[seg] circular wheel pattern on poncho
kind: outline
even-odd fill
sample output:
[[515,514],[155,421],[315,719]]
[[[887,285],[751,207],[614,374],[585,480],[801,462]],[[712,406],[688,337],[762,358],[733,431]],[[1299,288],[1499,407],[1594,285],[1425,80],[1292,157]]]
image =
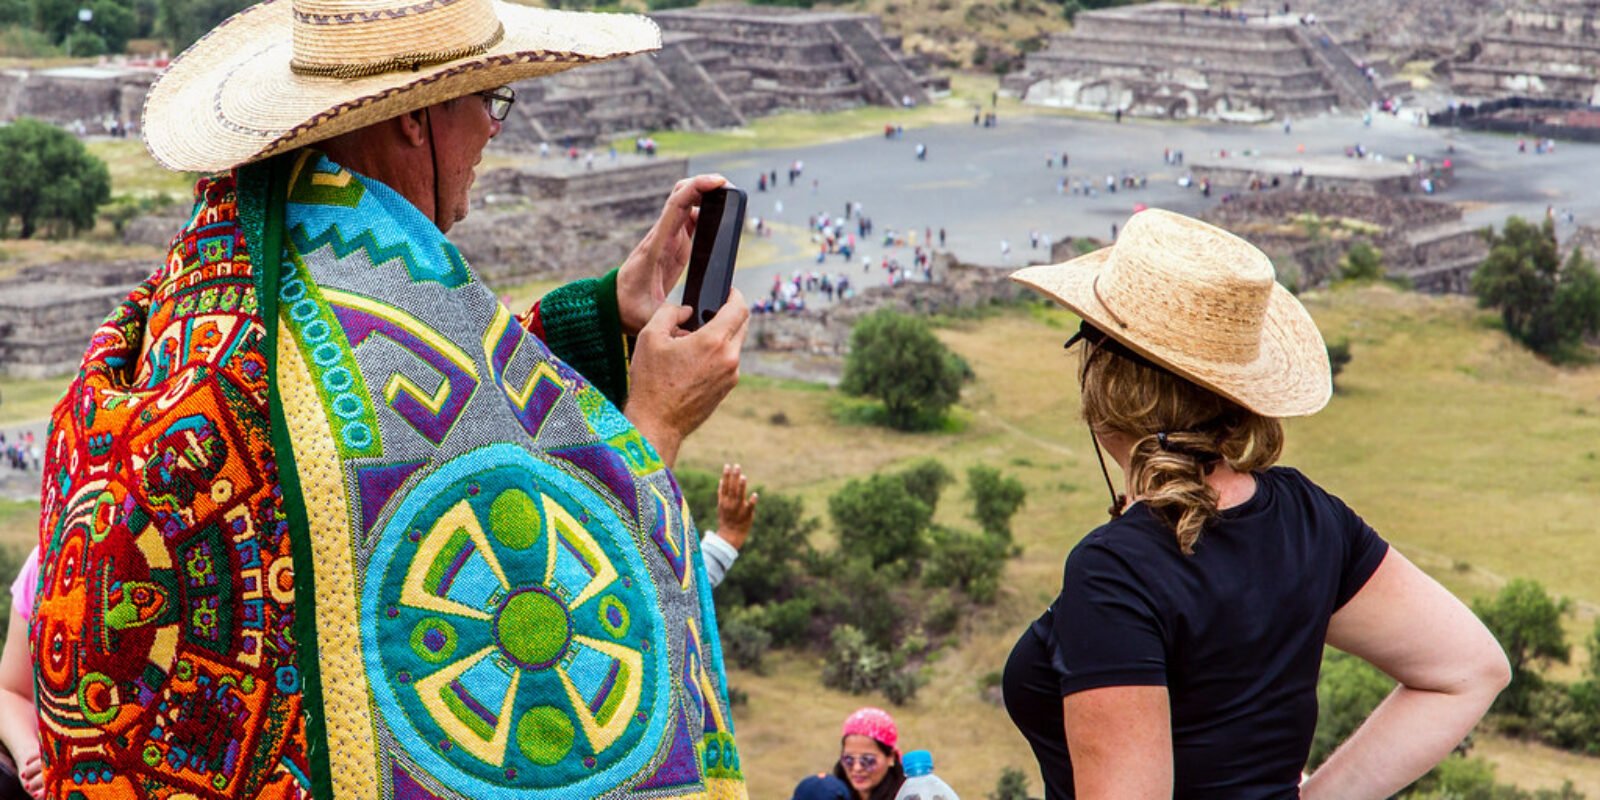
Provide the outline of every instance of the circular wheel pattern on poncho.
[[592,488],[513,445],[493,445],[451,460],[412,490],[386,525],[366,569],[363,595],[365,656],[380,714],[414,766],[468,796],[491,787],[518,797],[587,796],[621,782],[644,767],[664,733],[670,710],[670,667],[653,584],[628,524]]

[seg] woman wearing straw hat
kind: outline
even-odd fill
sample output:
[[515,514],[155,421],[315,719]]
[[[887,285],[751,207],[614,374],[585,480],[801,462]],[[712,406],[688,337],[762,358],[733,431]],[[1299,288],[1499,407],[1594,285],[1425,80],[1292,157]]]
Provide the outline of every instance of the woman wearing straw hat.
[[[1131,217],[1115,245],[1063,264],[1026,268],[1012,277],[1080,314],[1084,324],[1068,344],[1082,343],[1082,408],[1097,448],[1107,450],[1125,475],[1125,496],[1112,489],[1112,520],[1086,536],[1068,556],[1060,596],[1017,642],[1003,675],[1007,709],[1039,758],[1049,798],[1384,798],[1421,776],[1458,744],[1510,678],[1507,663],[1495,640],[1462,604],[1388,545],[1349,508],[1296,470],[1274,466],[1284,442],[1280,419],[1318,412],[1330,398],[1331,380],[1323,340],[1305,309],[1274,280],[1273,266],[1260,251],[1231,233],[1154,208]],[[1324,643],[1365,658],[1400,682],[1391,696],[1311,778],[1300,786],[1317,716],[1316,682]]]
[[220,173],[198,184],[196,209],[162,265],[96,332],[78,378],[54,413],[43,498],[39,592],[31,629],[47,795],[95,798],[604,798],[745,796],[707,578],[672,468],[679,446],[734,386],[747,316],[741,297],[695,334],[679,330],[688,310],[662,302],[685,265],[699,196],[723,181],[708,175],[678,183],[657,223],[620,270],[556,290],[520,318],[501,305],[443,235],[465,215],[474,166],[514,100],[503,84],[659,47],[659,31],[643,17],[546,11],[486,0],[271,0],[234,15],[181,56],[150,92],[144,127],[150,152],[170,169]]

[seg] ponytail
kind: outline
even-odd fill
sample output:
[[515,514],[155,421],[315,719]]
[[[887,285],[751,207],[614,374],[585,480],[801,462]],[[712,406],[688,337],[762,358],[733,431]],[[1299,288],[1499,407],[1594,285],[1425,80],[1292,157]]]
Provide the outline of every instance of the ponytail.
[[1190,556],[1205,526],[1218,516],[1219,494],[1205,480],[1219,462],[1234,470],[1247,473],[1265,469],[1277,461],[1283,447],[1283,430],[1279,420],[1254,413],[1221,396],[1140,359],[1123,356],[1110,347],[1090,345],[1080,371],[1084,418],[1095,434],[1118,433],[1133,441],[1128,475],[1130,490],[1173,530],[1180,550]]

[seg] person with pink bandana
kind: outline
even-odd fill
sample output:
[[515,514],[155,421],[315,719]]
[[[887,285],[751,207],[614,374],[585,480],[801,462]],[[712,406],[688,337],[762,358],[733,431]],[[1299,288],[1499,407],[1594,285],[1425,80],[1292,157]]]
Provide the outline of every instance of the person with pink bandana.
[[862,707],[847,717],[842,727],[840,757],[833,771],[833,776],[849,785],[858,800],[893,800],[906,778],[900,759],[897,727],[892,717],[884,710],[873,707]]

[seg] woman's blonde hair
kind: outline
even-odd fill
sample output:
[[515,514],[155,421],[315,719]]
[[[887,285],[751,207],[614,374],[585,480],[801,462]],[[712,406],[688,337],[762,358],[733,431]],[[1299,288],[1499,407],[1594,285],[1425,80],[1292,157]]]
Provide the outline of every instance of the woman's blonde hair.
[[1174,529],[1180,550],[1189,556],[1204,527],[1218,515],[1219,494],[1204,480],[1216,464],[1223,461],[1236,471],[1249,472],[1271,467],[1282,453],[1283,431],[1279,420],[1258,414],[1147,361],[1101,334],[1088,338],[1080,369],[1083,417],[1095,435],[1114,433],[1131,439],[1129,489]]

